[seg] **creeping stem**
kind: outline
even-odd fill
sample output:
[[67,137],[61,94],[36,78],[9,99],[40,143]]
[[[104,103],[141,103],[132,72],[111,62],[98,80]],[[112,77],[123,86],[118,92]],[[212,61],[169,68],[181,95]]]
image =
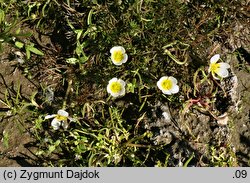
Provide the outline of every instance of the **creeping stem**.
[[63,103],[63,107],[62,108],[63,110],[67,108],[66,107],[68,96],[72,86],[72,79],[70,79],[68,83],[68,85],[65,96]]

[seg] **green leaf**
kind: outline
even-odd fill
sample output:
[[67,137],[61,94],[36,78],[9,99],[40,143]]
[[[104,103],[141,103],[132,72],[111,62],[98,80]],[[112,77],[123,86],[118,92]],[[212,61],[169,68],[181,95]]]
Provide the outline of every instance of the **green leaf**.
[[9,146],[9,133],[5,131],[4,130],[3,137],[3,144],[5,148],[8,148]]
[[30,58],[30,53],[29,49],[25,48],[26,50],[26,56],[29,61]]
[[75,51],[78,56],[79,57],[83,52],[83,47],[82,49],[81,45],[77,45],[76,49],[75,50]]
[[55,142],[55,146],[58,146],[61,142],[62,141],[58,140]]
[[53,144],[55,145],[50,145],[49,148],[49,153],[52,153],[57,147],[57,145],[58,147],[61,142],[62,141],[58,140]]
[[54,145],[50,146],[49,147],[49,151],[50,153],[54,151],[56,148],[56,146]]
[[93,9],[91,9],[88,15],[87,20],[87,24],[90,25],[92,24],[92,19]]
[[0,11],[0,25],[3,21],[4,23],[5,17],[5,13],[1,8]]
[[46,15],[45,10],[47,6],[50,2],[50,0],[47,0],[47,1],[43,7],[42,10],[42,14],[44,18]]
[[75,30],[75,32],[77,35],[77,40],[79,40],[83,32],[84,31],[80,29],[76,29],[78,30]]
[[25,48],[27,49],[31,52],[35,54],[43,56],[45,54],[43,52],[32,46],[29,45]]
[[190,162],[194,157],[194,153],[192,153],[192,154],[188,160],[187,160],[183,166],[183,167],[187,167]]
[[83,55],[83,56],[79,58],[80,63],[82,64],[86,62],[86,61],[90,58],[85,55]]
[[15,32],[15,34],[19,34],[21,30],[21,28],[18,28]]
[[23,48],[24,44],[24,43],[17,41],[15,42],[15,46],[19,48],[19,49]]
[[14,36],[18,37],[22,36],[23,37],[28,37],[32,36],[32,33],[19,33],[14,35]]

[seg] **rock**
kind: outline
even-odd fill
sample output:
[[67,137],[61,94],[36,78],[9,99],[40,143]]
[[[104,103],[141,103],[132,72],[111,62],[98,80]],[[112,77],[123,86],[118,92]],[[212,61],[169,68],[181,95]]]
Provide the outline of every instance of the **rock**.
[[218,125],[223,126],[227,125],[228,123],[229,118],[228,117],[227,113],[222,114],[221,116],[217,117],[217,121]]

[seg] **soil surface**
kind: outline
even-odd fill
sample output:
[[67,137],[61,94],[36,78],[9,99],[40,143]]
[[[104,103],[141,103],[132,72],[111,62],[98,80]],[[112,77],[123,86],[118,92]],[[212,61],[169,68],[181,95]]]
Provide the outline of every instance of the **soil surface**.
[[[0,136],[1,140],[0,147],[0,166],[31,166],[30,162],[30,158],[33,156],[29,149],[25,147],[25,144],[32,142],[32,139],[29,132],[25,129],[29,126],[25,124],[20,123],[21,119],[19,118],[25,118],[26,115],[22,116],[17,114],[13,116],[9,111],[10,111],[6,105],[0,103],[1,112],[6,114],[0,116]],[[5,98],[4,94],[7,90],[13,98],[15,96],[17,91],[20,85],[22,97],[30,97],[33,91],[36,91],[36,88],[32,82],[30,82],[16,66],[17,62],[15,61],[8,61],[4,62],[0,62],[0,68],[1,68],[0,72],[1,76],[3,76],[0,80],[0,97],[3,101]],[[3,138],[7,138],[5,143]]]

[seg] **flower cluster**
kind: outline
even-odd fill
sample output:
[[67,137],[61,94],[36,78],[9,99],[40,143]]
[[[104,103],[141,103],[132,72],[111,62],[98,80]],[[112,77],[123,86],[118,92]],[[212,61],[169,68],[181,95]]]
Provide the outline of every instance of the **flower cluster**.
[[[173,76],[167,77],[169,76],[163,76],[157,83],[158,88],[165,94],[169,95],[173,94],[178,93],[179,89],[176,78],[172,77]],[[116,78],[112,78],[109,82],[107,86],[107,92],[112,95],[111,96],[115,97],[119,97],[125,95],[125,89],[126,83],[121,79]],[[128,58],[128,56],[126,53],[125,49],[121,46],[115,46],[110,49],[111,57],[111,61],[116,65],[122,65],[122,64],[127,62]]]
[[[222,62],[220,63],[216,63],[220,60],[220,56],[221,55],[217,54],[210,59],[210,63],[209,67],[208,72],[212,74],[212,75],[215,79],[219,79],[228,77],[229,73],[228,70],[231,66],[227,63]],[[160,78],[161,79],[157,82],[157,86],[164,94],[169,95],[175,94],[179,92],[179,87],[177,84],[177,79],[172,76],[164,76]],[[117,97],[125,95],[125,83],[122,79],[112,78],[109,82],[107,88],[107,92],[111,94],[113,97]],[[127,62],[128,58],[128,56],[126,53],[125,49],[121,46],[114,46],[114,47],[110,49],[111,57],[112,62],[116,65],[122,65],[122,64]]]
[[[222,62],[218,63],[220,56],[221,55],[217,54],[210,59],[210,63],[208,71],[215,79],[219,79],[228,77],[229,73],[228,70],[231,66],[227,63]],[[179,92],[179,86],[176,84],[178,83],[177,79],[172,76],[163,76],[158,80],[156,84],[159,89],[164,93],[162,94],[170,95],[175,94]],[[114,77],[109,82],[107,86],[107,92],[112,96],[115,98],[118,97],[123,96],[125,95],[125,91],[126,83],[121,79]],[[61,109],[62,110],[58,110],[57,114],[49,115],[44,118],[47,119],[54,118],[51,123],[51,127],[52,126],[54,130],[58,130],[61,126],[65,129],[67,128],[67,122],[68,118],[71,122],[73,118],[70,118],[68,112],[65,111]],[[122,65],[122,64],[127,62],[128,58],[128,56],[126,53],[125,49],[121,46],[114,46],[114,47],[110,49],[111,57],[111,61],[116,65]]]

